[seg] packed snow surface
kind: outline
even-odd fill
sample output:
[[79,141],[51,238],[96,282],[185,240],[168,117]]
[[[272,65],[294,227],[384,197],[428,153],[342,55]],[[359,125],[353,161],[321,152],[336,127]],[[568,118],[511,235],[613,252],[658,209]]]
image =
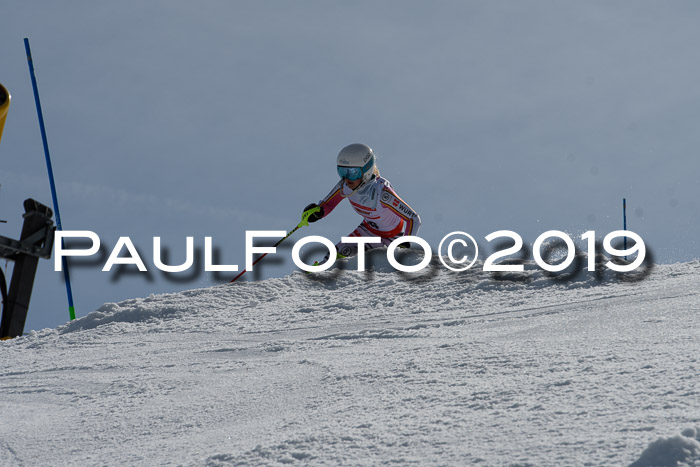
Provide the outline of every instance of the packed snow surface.
[[375,260],[375,272],[335,271],[309,275],[299,272],[277,279],[233,284],[105,304],[101,309],[57,329],[45,330],[0,343],[0,465],[178,465],[373,464],[384,463],[434,465],[700,465],[700,262],[656,266],[646,278],[627,282],[608,271],[600,277],[588,272],[558,282],[530,265],[524,273],[494,277],[475,268],[458,274],[439,267],[418,275],[398,274]]

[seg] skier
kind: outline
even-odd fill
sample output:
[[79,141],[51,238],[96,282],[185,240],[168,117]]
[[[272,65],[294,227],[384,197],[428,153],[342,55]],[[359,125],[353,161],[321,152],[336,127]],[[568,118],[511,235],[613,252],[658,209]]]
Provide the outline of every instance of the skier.
[[[327,216],[344,198],[348,198],[354,210],[364,218],[361,223],[348,237],[381,237],[381,243],[365,244],[365,250],[386,246],[400,236],[417,235],[421,222],[419,215],[396,194],[389,181],[380,176],[373,150],[368,145],[356,143],[343,148],[337,156],[337,172],[341,178],[326,197],[317,204],[313,203],[304,208],[304,215],[308,215],[308,222],[315,222]],[[335,245],[338,252],[337,259],[357,255],[358,245],[354,243],[345,243],[341,241]],[[327,254],[322,263],[328,259],[331,254]],[[399,246],[408,247],[408,242]]]

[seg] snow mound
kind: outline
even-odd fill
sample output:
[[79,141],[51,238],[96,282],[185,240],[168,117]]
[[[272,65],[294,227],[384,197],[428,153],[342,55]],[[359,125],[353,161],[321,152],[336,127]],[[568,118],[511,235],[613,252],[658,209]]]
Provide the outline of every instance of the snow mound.
[[696,467],[700,466],[700,427],[696,428],[688,428],[681,433],[670,437],[661,437],[651,443],[642,453],[639,459],[630,465],[630,467],[663,467],[667,466],[671,467],[682,466]]
[[8,423],[0,423],[0,459],[11,465],[265,465],[410,464],[427,465],[612,465],[699,465],[698,428],[650,444],[649,432],[675,433],[679,427],[697,427],[697,376],[700,363],[700,289],[700,262],[656,266],[648,278],[640,282],[620,281],[614,274],[557,280],[526,263],[523,273],[495,276],[478,266],[461,274],[443,269],[403,275],[387,268],[380,255],[370,272],[330,270],[320,274],[293,273],[280,278],[223,285],[109,303],[68,325],[0,343],[3,365],[0,369],[0,409]]
[[[627,276],[610,271],[589,273],[580,263],[558,274],[549,274],[532,261],[522,263],[524,271],[518,272],[483,272],[483,263],[478,262],[468,271],[454,272],[444,267],[438,256],[433,256],[429,265],[422,271],[411,273],[398,272],[387,260],[385,249],[377,249],[366,254],[366,271],[357,271],[357,257],[338,261],[330,270],[309,274],[297,271],[283,277],[254,282],[242,282],[167,294],[162,294],[105,304],[97,310],[57,329],[60,334],[97,329],[125,332],[141,324],[148,323],[150,332],[157,331],[161,323],[174,321],[184,329],[210,325],[218,327],[217,322],[240,325],[240,320],[226,321],[233,314],[249,316],[250,323],[259,323],[269,318],[254,312],[262,307],[286,314],[309,315],[306,321],[315,319],[313,314],[336,311],[358,314],[358,310],[399,306],[412,313],[421,313],[427,310],[420,305],[428,299],[442,310],[456,309],[461,319],[464,314],[464,301],[480,296],[494,298],[485,302],[482,311],[493,313],[494,300],[512,305],[499,307],[500,312],[508,313],[528,296],[547,290],[565,292],[583,288],[592,290],[597,299],[607,285],[640,280],[641,276]],[[412,250],[397,251],[397,259],[404,265],[419,264],[423,258],[423,253]],[[372,331],[372,335],[383,338],[404,335],[406,329]],[[357,335],[352,333],[334,338],[357,339]],[[286,325],[305,320],[286,319]],[[440,325],[452,325],[454,320],[448,320]],[[471,310],[476,314],[480,307],[472,306]],[[547,298],[542,295],[542,304],[546,306]],[[459,318],[455,324],[464,324]]]
[[[591,291],[577,297],[593,300],[604,297],[608,287],[643,282],[649,275],[662,276],[686,272],[693,274],[700,267],[700,263],[689,263],[672,267],[658,266],[627,274],[617,273],[599,266],[599,271],[587,272],[585,256],[576,260],[572,266],[556,275],[543,270],[533,261],[522,261],[523,272],[485,272],[480,260],[469,270],[457,272],[447,269],[436,254],[422,271],[411,273],[398,272],[387,260],[386,249],[378,249],[366,253],[366,271],[357,271],[357,257],[337,261],[333,268],[323,272],[310,274],[296,271],[284,277],[252,282],[241,282],[127,300],[117,303],[106,303],[96,311],[56,329],[61,334],[96,329],[124,332],[146,322],[152,332],[165,322],[175,322],[183,328],[241,324],[241,319],[230,319],[233,314],[247,316],[245,322],[259,324],[270,317],[259,314],[260,307],[282,313],[286,318],[281,324],[289,325],[315,319],[315,314],[336,311],[363,315],[360,311],[378,307],[398,307],[415,314],[428,310],[420,304],[428,300],[440,310],[458,312],[458,324],[463,323],[465,300],[471,303],[469,308],[474,315],[494,314],[494,303],[502,304],[495,313],[509,313],[534,295],[539,295],[544,307],[554,298],[560,304],[563,296],[552,293],[572,293],[582,289]],[[422,252],[400,249],[396,254],[397,260],[405,265],[419,264],[423,258]],[[287,318],[290,314],[309,317],[295,319]],[[385,335],[395,335],[394,330]]]
[[[551,273],[544,270],[533,260],[506,260],[495,264],[502,265],[522,265],[524,270],[519,272],[483,272],[484,262],[478,259],[472,267],[464,271],[452,272],[444,264],[451,264],[447,258],[437,255],[433,255],[428,266],[416,273],[404,273],[396,270],[387,259],[387,249],[377,248],[366,253],[365,266],[368,272],[395,273],[410,279],[432,278],[443,273],[480,279],[492,279],[489,288],[499,288],[498,284],[519,283],[537,287],[550,285],[554,283],[565,283],[570,286],[593,285],[604,282],[638,282],[649,276],[655,265],[644,264],[631,273],[616,273],[604,266],[609,259],[599,254],[596,258],[596,272],[590,272],[586,270],[588,258],[585,253],[579,252],[575,255],[571,265],[561,272]],[[423,252],[415,249],[405,250],[398,249],[395,254],[396,260],[407,267],[419,264],[424,258]],[[329,271],[357,271],[357,256],[337,261]],[[564,256],[554,257],[550,262],[554,265],[560,263]]]
[[[397,271],[388,260],[386,248],[377,248],[366,253],[364,274],[369,275],[376,273],[395,274],[403,279],[424,281],[433,280],[440,276],[442,280],[452,281],[457,280],[469,282],[475,289],[490,290],[499,290],[525,287],[532,288],[543,288],[562,283],[567,288],[588,287],[605,283],[628,282],[639,282],[648,277],[654,268],[653,264],[644,264],[631,273],[616,273],[603,265],[609,260],[601,255],[596,258],[596,271],[587,271],[587,256],[580,252],[575,256],[571,265],[561,272],[551,273],[544,270],[533,260],[507,260],[496,264],[501,265],[522,265],[523,271],[493,272],[484,272],[484,261],[477,260],[472,267],[464,271],[450,271],[445,264],[450,264],[446,257],[433,255],[428,266],[418,272],[408,273]],[[358,272],[358,257],[337,260],[333,267],[328,271],[312,275],[316,277],[336,278],[343,273]],[[424,258],[424,254],[416,249],[402,250],[398,249],[395,254],[396,260],[405,267],[419,264]],[[557,265],[563,258],[555,258],[550,262]]]

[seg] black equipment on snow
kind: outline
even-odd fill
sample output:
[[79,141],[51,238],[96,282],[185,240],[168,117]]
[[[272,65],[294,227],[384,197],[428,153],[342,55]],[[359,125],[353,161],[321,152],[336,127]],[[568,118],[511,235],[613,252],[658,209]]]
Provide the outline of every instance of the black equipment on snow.
[[24,221],[19,241],[0,235],[0,257],[14,262],[13,271],[9,290],[7,286],[4,273],[0,269],[0,290],[2,294],[2,318],[0,324],[0,339],[14,338],[23,334],[27,314],[39,258],[49,259],[53,248],[55,229],[52,219],[53,213],[51,209],[32,199],[26,199],[24,203]]

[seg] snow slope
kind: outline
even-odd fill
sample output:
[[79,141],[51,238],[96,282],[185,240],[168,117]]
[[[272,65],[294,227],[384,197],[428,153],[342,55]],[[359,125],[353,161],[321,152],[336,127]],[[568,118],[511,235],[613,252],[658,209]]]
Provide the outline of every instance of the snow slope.
[[530,266],[524,276],[496,279],[476,269],[460,274],[438,268],[416,279],[390,271],[375,258],[375,273],[331,271],[313,276],[297,272],[283,278],[207,288],[106,304],[99,310],[69,324],[0,343],[0,465],[137,465],[340,464],[567,465],[700,465],[700,291],[700,262],[656,266],[646,280],[622,282],[607,272],[600,280],[587,273],[558,283]]

